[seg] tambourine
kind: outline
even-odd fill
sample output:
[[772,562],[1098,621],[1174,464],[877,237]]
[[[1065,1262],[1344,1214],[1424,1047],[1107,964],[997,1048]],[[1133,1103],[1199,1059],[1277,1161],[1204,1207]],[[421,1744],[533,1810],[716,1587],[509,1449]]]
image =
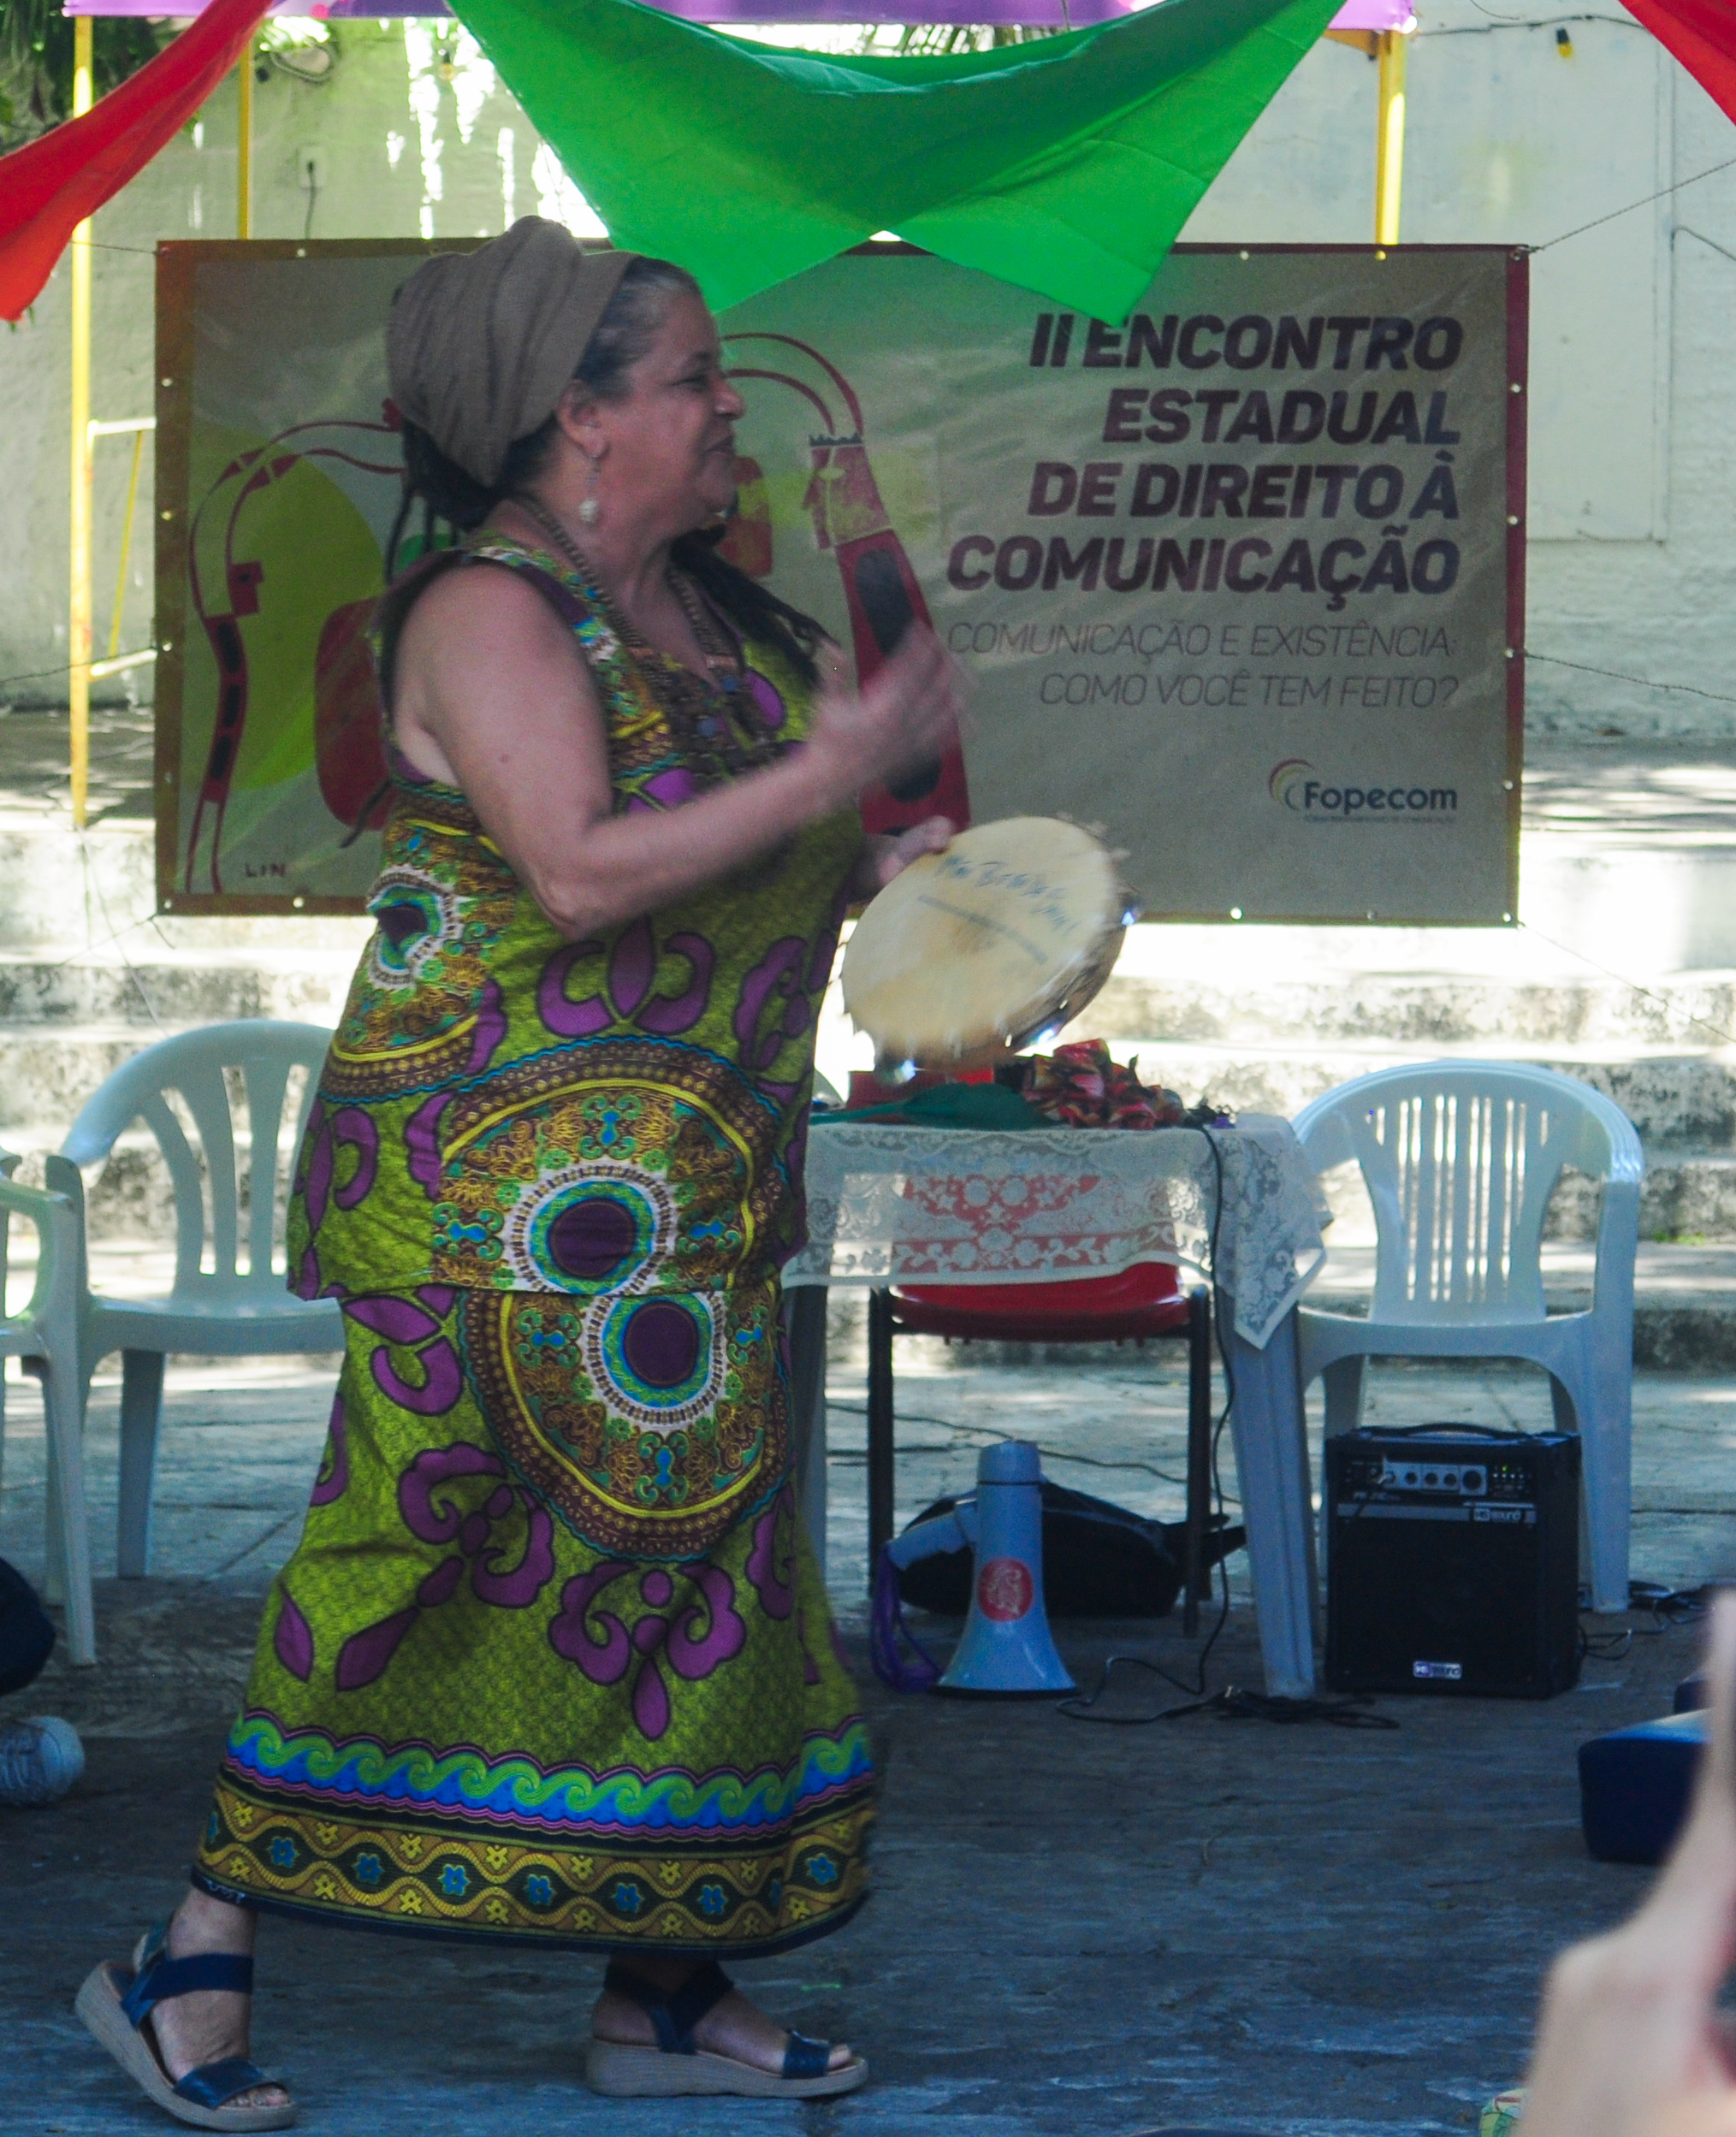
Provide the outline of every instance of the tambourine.
[[1014,817],[975,827],[957,836],[945,852],[915,860],[870,903],[850,938],[840,973],[844,1005],[857,1028],[872,1037],[880,1070],[981,1065],[1060,1030],[1094,997],[1113,970],[1127,926],[1138,915],[1109,849],[1084,827],[1057,818]]

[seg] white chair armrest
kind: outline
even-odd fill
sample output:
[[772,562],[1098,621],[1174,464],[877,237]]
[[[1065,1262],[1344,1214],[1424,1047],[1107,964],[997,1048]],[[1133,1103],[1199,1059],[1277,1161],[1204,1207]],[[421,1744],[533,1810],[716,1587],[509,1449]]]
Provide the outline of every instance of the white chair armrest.
[[1348,1118],[1335,1104],[1338,1093],[1333,1091],[1303,1108],[1296,1116],[1292,1126],[1316,1175],[1356,1159],[1356,1153]]
[[1633,1306],[1634,1276],[1638,1231],[1640,1187],[1638,1178],[1611,1176],[1603,1181],[1594,1271],[1593,1311],[1597,1314],[1622,1312],[1631,1326]]
[[0,1180],[0,1210],[9,1216],[21,1216],[37,1226],[39,1245],[35,1285],[22,1318],[41,1319],[61,1306],[71,1310],[78,1270],[79,1214],[66,1194],[19,1186],[9,1180]]

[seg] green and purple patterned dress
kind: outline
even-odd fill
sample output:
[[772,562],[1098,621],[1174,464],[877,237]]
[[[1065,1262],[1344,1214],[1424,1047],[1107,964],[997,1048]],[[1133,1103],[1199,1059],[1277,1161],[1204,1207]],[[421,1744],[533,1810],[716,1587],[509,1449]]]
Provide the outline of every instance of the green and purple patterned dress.
[[[327,1063],[299,1162],[289,1239],[293,1288],[341,1301],[347,1352],[303,1541],[270,1596],[245,1708],[231,1732],[194,1879],[224,1897],[361,1925],[567,1945],[765,1953],[833,1928],[861,1903],[873,1787],[868,1737],[796,1507],[778,1270],[801,1239],[803,1144],[816,1017],[862,835],[854,814],[815,825],[767,860],[668,909],[575,944],[557,935],[456,792],[400,768],[366,948]],[[491,536],[470,553],[526,572],[573,627],[605,706],[616,810],[673,808],[728,769],[696,734],[756,731],[761,756],[801,740],[809,707],[796,678],[764,647],[745,649],[755,717],[742,727],[720,693],[696,727],[670,663],[627,646],[599,594],[550,557]]]

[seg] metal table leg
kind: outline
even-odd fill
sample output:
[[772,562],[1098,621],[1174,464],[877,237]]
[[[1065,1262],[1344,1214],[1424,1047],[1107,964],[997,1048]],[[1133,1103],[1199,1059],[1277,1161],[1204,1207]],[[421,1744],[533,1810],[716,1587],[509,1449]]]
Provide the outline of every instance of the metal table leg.
[[784,1320],[790,1355],[795,1484],[799,1510],[824,1579],[827,1566],[827,1288],[805,1285],[787,1290],[784,1297]]
[[1315,1517],[1298,1364],[1295,1312],[1286,1316],[1263,1350],[1253,1348],[1232,1329],[1227,1331],[1235,1386],[1230,1419],[1246,1526],[1266,1688],[1274,1696],[1302,1697],[1313,1692],[1316,1594]]
[[1211,1293],[1203,1285],[1189,1293],[1189,1394],[1186,1471],[1187,1483],[1183,1591],[1183,1633],[1189,1639],[1198,1635],[1201,1602],[1210,1601],[1211,1583],[1206,1556],[1211,1506],[1212,1392],[1211,1386]]
[[892,1357],[893,1311],[890,1290],[877,1290],[868,1295],[868,1564],[870,1588],[880,1551],[892,1538],[894,1521],[895,1455]]

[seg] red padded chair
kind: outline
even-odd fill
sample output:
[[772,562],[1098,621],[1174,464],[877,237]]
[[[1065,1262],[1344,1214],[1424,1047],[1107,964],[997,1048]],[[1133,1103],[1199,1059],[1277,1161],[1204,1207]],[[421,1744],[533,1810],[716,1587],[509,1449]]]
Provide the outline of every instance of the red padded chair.
[[1141,1263],[1117,1276],[1071,1281],[986,1286],[939,1285],[872,1292],[868,1319],[868,1472],[870,1566],[892,1535],[895,1456],[892,1339],[897,1333],[925,1333],[952,1339],[1058,1343],[1184,1338],[1189,1346],[1189,1390],[1183,1630],[1191,1636],[1197,1629],[1200,1602],[1209,1598],[1209,1571],[1204,1560],[1210,1511],[1211,1369],[1211,1301],[1203,1286],[1183,1295],[1173,1265]]

